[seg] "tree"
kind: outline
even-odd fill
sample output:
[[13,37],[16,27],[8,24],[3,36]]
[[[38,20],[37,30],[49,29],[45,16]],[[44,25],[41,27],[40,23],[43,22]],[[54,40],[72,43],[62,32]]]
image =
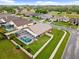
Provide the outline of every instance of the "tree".
[[44,14],[48,13],[48,11],[44,9],[36,9],[35,12],[38,13],[44,13]]
[[29,48],[25,49],[29,52],[32,52],[31,48]]
[[66,11],[67,14],[72,14],[72,11],[68,11],[70,10]]
[[2,33],[0,33],[0,40],[2,40],[6,39],[6,36]]

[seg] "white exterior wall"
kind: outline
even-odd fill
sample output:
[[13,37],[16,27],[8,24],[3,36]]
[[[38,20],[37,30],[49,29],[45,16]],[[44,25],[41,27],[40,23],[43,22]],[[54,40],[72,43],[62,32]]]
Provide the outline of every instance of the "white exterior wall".
[[10,21],[9,23],[14,25],[14,27],[17,27],[13,21]]
[[23,26],[16,27],[19,29],[21,29],[27,27],[27,25],[23,25]]
[[32,23],[28,24],[29,26],[34,24]]

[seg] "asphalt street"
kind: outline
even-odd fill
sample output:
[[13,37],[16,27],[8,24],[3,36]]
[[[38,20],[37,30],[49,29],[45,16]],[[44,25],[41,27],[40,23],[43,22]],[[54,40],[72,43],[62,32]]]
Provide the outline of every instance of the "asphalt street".
[[70,28],[66,28],[61,26],[54,25],[52,24],[53,27],[56,28],[69,31],[71,35],[70,34],[70,38],[67,46],[66,47],[66,48],[62,56],[62,59],[79,59],[79,30]]

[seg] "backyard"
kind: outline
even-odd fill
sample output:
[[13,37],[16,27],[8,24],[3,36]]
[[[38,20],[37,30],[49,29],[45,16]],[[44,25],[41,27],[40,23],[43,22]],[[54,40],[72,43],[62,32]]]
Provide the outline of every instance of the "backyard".
[[29,45],[24,46],[25,49],[30,48],[31,49],[30,53],[35,54],[43,45],[44,44],[48,41],[50,37],[46,35],[44,35],[42,36],[37,38],[38,40]]
[[9,40],[1,40],[0,43],[0,59],[30,59],[27,55],[22,52],[21,50],[17,49],[16,48]]
[[37,38],[37,41],[35,41],[32,43],[28,45],[26,45],[18,39],[16,37],[13,33],[11,36],[11,40],[12,39],[20,45],[23,46],[27,51],[29,49],[31,51],[28,51],[32,54],[34,54],[44,45],[42,44],[46,44],[44,43],[48,41],[50,37],[46,35],[43,35]]

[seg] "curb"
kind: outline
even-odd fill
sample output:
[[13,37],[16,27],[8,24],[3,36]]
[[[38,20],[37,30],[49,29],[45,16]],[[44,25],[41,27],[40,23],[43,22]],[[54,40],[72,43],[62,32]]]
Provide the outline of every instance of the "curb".
[[61,38],[61,39],[52,53],[49,58],[49,59],[53,59],[58,50],[62,43],[67,33],[68,32],[64,31],[64,34]]
[[44,48],[49,44],[53,37],[53,34],[48,41],[36,52],[33,56],[33,59],[35,59]]
[[71,35],[71,33],[67,42],[64,50],[62,55],[61,59],[63,59],[63,57],[67,47],[70,40]]

